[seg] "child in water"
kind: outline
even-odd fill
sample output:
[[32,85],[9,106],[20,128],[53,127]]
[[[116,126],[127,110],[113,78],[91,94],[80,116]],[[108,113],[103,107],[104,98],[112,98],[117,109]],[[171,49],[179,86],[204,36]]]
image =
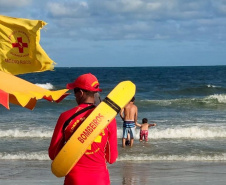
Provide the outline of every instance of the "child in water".
[[156,123],[152,124],[150,124],[149,125],[148,120],[147,118],[143,118],[142,120],[142,124],[137,124],[139,123],[135,124],[139,127],[140,127],[140,141],[144,141],[144,139],[147,143],[148,139],[148,128],[152,126],[156,126]]

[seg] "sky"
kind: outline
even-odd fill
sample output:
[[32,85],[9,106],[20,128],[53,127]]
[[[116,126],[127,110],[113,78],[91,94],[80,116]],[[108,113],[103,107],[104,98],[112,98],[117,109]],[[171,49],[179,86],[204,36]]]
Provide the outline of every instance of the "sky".
[[82,0],[0,0],[0,14],[13,17],[42,20],[48,23],[41,31],[41,39],[40,44],[52,60],[57,63],[56,67],[124,67],[147,66],[195,66],[226,65],[226,0]]

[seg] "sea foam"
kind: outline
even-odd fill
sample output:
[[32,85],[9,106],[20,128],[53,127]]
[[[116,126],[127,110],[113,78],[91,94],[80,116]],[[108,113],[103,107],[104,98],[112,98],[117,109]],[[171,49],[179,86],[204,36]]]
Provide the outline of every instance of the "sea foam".
[[38,86],[49,90],[54,89],[54,87],[51,83],[47,83],[43,84],[35,83],[37,84],[34,84]]
[[[119,155],[117,161],[226,161],[226,153],[222,153],[222,154],[209,155],[205,154],[201,155],[148,155],[142,154],[137,155],[130,154],[132,155],[125,154],[127,155]],[[47,152],[48,151],[43,151],[39,152],[32,152],[28,153],[22,152],[12,153],[14,154],[6,153],[0,153],[0,160],[40,160],[44,161],[46,160],[50,160],[48,155]]]
[[15,129],[11,129],[9,130],[0,130],[0,138],[4,137],[19,138],[47,138],[52,137],[52,135],[53,131],[46,131],[42,129],[26,130]]
[[[195,126],[187,127],[183,127],[175,126],[177,127],[163,129],[155,128],[153,128],[149,129],[149,136],[147,136],[151,139],[202,139],[221,138],[226,138],[226,129],[221,127],[204,127],[206,126],[201,127]],[[17,138],[51,138],[53,133],[53,130],[46,130],[42,128],[37,128],[33,129],[27,130],[18,129],[0,130],[0,138],[6,137]],[[118,127],[117,132],[118,138],[122,138],[122,127]],[[139,134],[140,130],[136,128],[135,133],[135,139],[139,139]]]
[[[202,139],[221,138],[226,138],[226,129],[222,129],[221,127],[204,127],[192,126],[190,127],[178,127],[162,129],[154,128],[149,129],[149,133],[148,138],[151,139]],[[136,129],[135,133],[135,139],[139,139],[139,129]],[[118,138],[122,137],[122,129],[118,129]]]
[[224,94],[214,94],[216,95],[211,95],[206,98],[207,99],[213,100],[217,100],[218,103],[224,103],[222,104],[226,103],[226,95]]
[[161,155],[146,155],[142,154],[138,155],[126,155],[122,156],[122,155],[116,160],[119,161],[156,161],[226,161],[226,153],[222,153],[224,154],[206,155]]
[[226,102],[226,95],[224,94],[217,94],[213,95],[207,96],[203,98],[185,98],[175,99],[157,100],[140,100],[142,104],[143,103],[145,106],[145,103],[161,106],[195,106],[195,105],[199,107],[200,107],[201,104],[206,105],[217,104],[215,103],[225,104]]
[[48,155],[46,151],[44,152],[32,152],[30,153],[20,152],[12,154],[6,153],[0,153],[0,160],[50,160]]

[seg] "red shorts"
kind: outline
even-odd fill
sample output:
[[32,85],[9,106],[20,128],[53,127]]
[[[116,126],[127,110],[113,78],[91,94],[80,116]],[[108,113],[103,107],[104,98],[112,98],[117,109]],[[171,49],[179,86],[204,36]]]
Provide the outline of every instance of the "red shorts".
[[87,172],[73,172],[68,174],[65,179],[64,184],[65,185],[110,185],[110,182],[109,173],[107,169],[104,171],[91,172],[87,170]]
[[140,140],[141,140],[145,139],[143,140],[148,141],[148,130],[140,130]]

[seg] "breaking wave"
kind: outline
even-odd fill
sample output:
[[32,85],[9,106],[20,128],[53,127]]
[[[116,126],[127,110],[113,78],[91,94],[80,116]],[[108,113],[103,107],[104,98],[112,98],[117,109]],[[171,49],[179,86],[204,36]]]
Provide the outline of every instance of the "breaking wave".
[[12,153],[14,154],[6,153],[0,153],[0,160],[50,160],[48,155],[47,152],[35,152],[27,153],[23,152],[20,152],[16,153]]
[[[165,161],[226,161],[226,153],[221,153],[223,154],[216,154],[210,155],[206,154],[194,155],[152,155],[142,154],[136,155],[138,154],[133,154],[127,155],[129,154],[123,155],[119,155],[117,161]],[[12,153],[0,153],[0,160],[38,160],[43,161],[50,160],[46,150],[42,152],[34,152],[28,153],[22,152]]]
[[153,104],[155,106],[162,106],[171,107],[169,106],[176,107],[198,107],[196,108],[205,107],[212,107],[220,105],[226,105],[226,94],[217,94],[213,95],[207,96],[203,98],[183,98],[179,99],[153,100],[141,100],[140,102],[141,104],[139,105],[140,107],[145,106],[149,106],[149,104]]
[[[179,127],[169,128],[163,129],[153,128],[149,130],[149,135],[147,136],[151,139],[203,139],[222,138],[226,138],[226,129],[222,129],[221,127],[203,127],[194,126],[190,127],[185,127],[187,128]],[[118,128],[118,137],[119,139],[122,135],[122,128]],[[139,139],[139,129],[136,129],[136,132],[135,139]]]
[[8,130],[0,130],[0,138],[4,137],[19,138],[47,138],[52,137],[52,135],[53,131],[45,131],[44,129],[28,130],[12,129]]
[[50,90],[55,88],[54,87],[51,83],[47,83],[43,84],[36,83],[37,86]]
[[139,156],[135,155],[130,155],[118,156],[120,157],[116,160],[119,161],[156,161],[226,161],[226,153],[222,153],[224,154],[204,155],[206,154],[200,155],[149,155],[139,154]]
[[[194,126],[190,127],[180,127],[168,128],[164,129],[154,128],[150,129],[149,139],[153,139],[195,139],[222,138],[226,138],[226,129],[222,129],[221,127],[203,127]],[[8,137],[11,138],[51,138],[54,131],[50,130],[45,130],[41,128],[39,129],[26,130],[14,129],[4,130],[0,130],[0,138]],[[122,134],[122,127],[118,125],[118,138],[121,138]],[[136,133],[135,138],[138,139],[139,137],[139,129],[136,129]]]

